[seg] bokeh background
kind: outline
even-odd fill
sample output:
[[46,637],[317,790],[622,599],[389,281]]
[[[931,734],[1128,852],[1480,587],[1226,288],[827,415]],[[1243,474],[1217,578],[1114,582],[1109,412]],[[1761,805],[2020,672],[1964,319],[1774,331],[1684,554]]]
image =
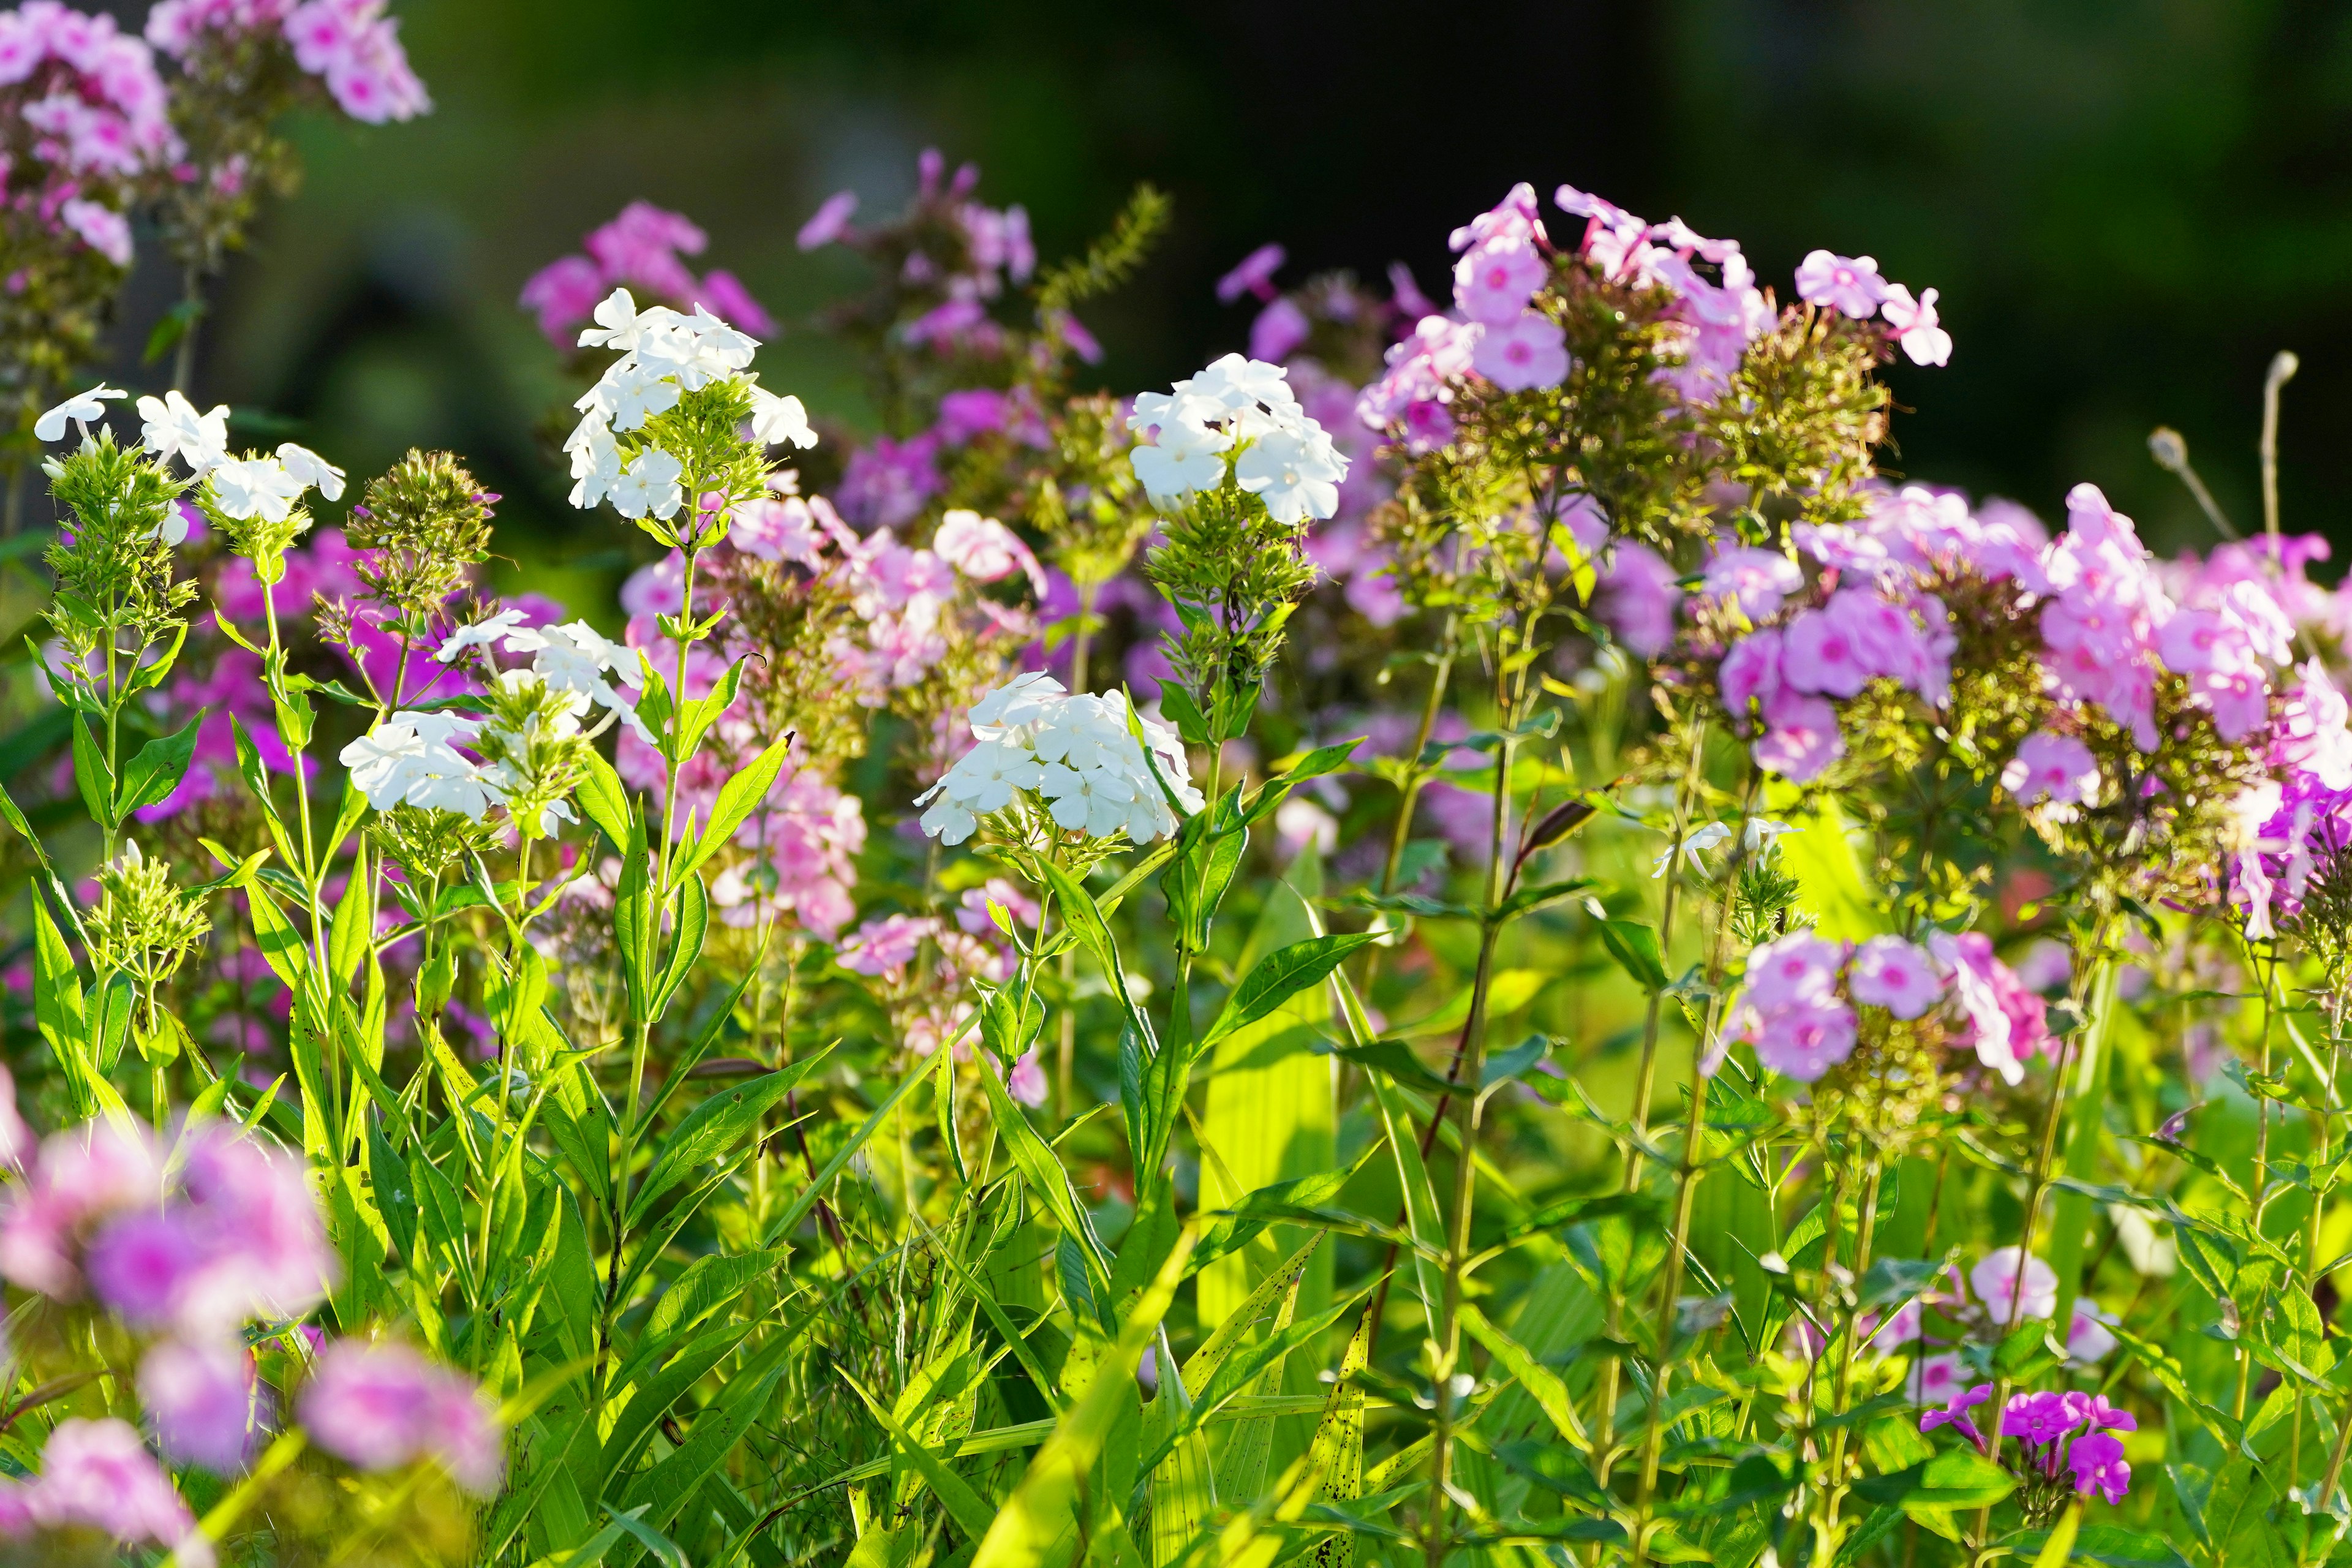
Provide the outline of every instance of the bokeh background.
[[[1948,370],[1894,369],[1901,472],[2018,498],[2050,518],[2074,481],[2099,482],[2162,545],[2204,536],[2188,497],[2146,455],[2150,427],[2178,426],[2225,508],[2258,525],[2254,448],[2263,372],[2274,349],[2298,350],[2305,369],[2287,394],[2284,487],[2290,529],[2337,531],[2352,374],[2352,6],[2319,0],[1674,1],[1660,4],[1239,0],[1125,6],[1070,0],[398,0],[406,42],[438,105],[429,120],[374,130],[321,117],[297,128],[310,178],[232,267],[199,361],[198,394],[283,415],[361,475],[415,443],[457,448],[507,498],[501,539],[520,574],[590,610],[621,567],[627,541],[571,513],[532,428],[557,394],[556,359],[514,301],[525,278],[638,195],[688,213],[711,233],[702,263],[732,268],[786,325],[761,362],[768,384],[802,392],[820,416],[863,417],[854,368],[806,323],[858,275],[845,252],[799,253],[793,232],[828,192],[854,188],[870,214],[896,209],[927,144],[982,164],[983,200],[1025,205],[1048,258],[1081,247],[1142,178],[1174,193],[1175,229],[1135,287],[1087,314],[1108,351],[1097,374],[1121,392],[1161,384],[1244,341],[1249,307],[1216,304],[1213,279],[1262,241],[1289,247],[1286,283],[1335,267],[1373,277],[1396,259],[1441,296],[1447,230],[1524,177],[1547,195],[1561,179],[1743,243],[1769,284],[1814,246],[1875,255],[1892,278],[1935,288],[1958,347]],[[118,334],[126,374],[173,285],[158,274],[134,287]]]

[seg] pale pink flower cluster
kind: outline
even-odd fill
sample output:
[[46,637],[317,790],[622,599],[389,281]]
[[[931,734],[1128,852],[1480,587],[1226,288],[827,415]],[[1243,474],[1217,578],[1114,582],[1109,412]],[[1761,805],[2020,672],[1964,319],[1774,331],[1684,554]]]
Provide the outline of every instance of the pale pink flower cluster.
[[[0,1477],[0,1540],[36,1541],[48,1532],[96,1531],[122,1545],[177,1549],[177,1561],[190,1568],[206,1568],[216,1560],[209,1541],[197,1530],[195,1519],[132,1426],[119,1418],[68,1417],[54,1426],[42,1451],[40,1474],[28,1482]],[[61,1542],[58,1561],[79,1560],[79,1551]],[[43,1553],[34,1560],[54,1560]]]
[[1654,225],[1598,196],[1563,184],[1554,195],[1559,210],[1587,220],[1577,252],[1607,277],[1644,288],[1664,288],[1673,296],[1672,318],[1682,329],[1682,360],[1664,372],[1664,379],[1689,403],[1708,402],[1723,394],[1751,342],[1772,324],[1773,314],[1737,241],[1702,237],[1678,218]]
[[[1034,930],[1040,913],[1036,902],[1006,879],[991,877],[982,886],[964,891],[951,921],[939,916],[895,914],[866,920],[841,944],[835,958],[843,969],[870,979],[898,1022],[907,1047],[920,1056],[928,1056],[963,1033],[975,1010],[967,992],[972,980],[1000,986],[1013,976],[1019,961],[1011,938],[998,921],[998,914],[1015,930]],[[1019,1101],[1035,1108],[1046,1100],[1046,1083],[1035,1048],[1017,1059],[1006,1078],[1008,1091]],[[937,956],[928,967],[916,963],[928,943]],[[956,1060],[971,1059],[968,1043],[955,1046]]]
[[698,277],[684,258],[699,256],[709,246],[706,232],[682,215],[640,200],[630,202],[616,217],[583,237],[586,254],[563,256],[535,273],[524,285],[519,302],[536,315],[541,331],[560,348],[572,348],[573,334],[614,288],[625,286],[688,313],[700,307],[740,331],[762,337],[777,330],[774,320],[730,270],[714,268]]
[[1798,296],[1807,303],[1826,308],[1859,321],[1880,316],[1915,364],[1941,366],[1948,363],[1953,341],[1940,324],[1937,309],[1937,290],[1930,287],[1915,298],[1907,287],[1884,279],[1873,257],[1844,258],[1821,248],[1809,253],[1794,274]]
[[1858,1038],[1862,1006],[1880,1009],[1895,1019],[1916,1020],[1940,1009],[1950,1009],[1950,1044],[1974,1048],[1980,1062],[2012,1083],[2021,1077],[2021,1059],[2048,1046],[2043,1004],[1991,954],[1989,940],[1978,934],[1931,933],[1926,947],[1889,934],[1855,943],[1827,940],[1811,931],[1797,931],[1757,948],[1749,955],[1727,1038],[1748,1042],[1763,1067],[1798,1081],[1811,1082],[1851,1056]]
[[147,44],[119,33],[112,16],[86,15],[51,0],[31,0],[16,10],[0,12],[0,112],[13,113],[32,134],[30,157],[0,168],[11,204],[37,216],[52,232],[99,253],[118,267],[130,266],[133,249],[123,184],[177,157],[182,146],[169,122],[166,94]]
[[398,1468],[423,1458],[436,1460],[465,1489],[484,1498],[496,1492],[504,1473],[504,1458],[497,1416],[475,1381],[397,1342],[341,1340],[322,1350],[297,1400],[297,1415],[317,1446],[364,1472]]
[[150,12],[144,31],[149,43],[175,58],[184,58],[211,32],[237,34],[273,30],[284,38],[300,69],[321,79],[337,104],[353,119],[373,124],[411,119],[431,110],[431,100],[398,38],[398,22],[386,16],[383,0],[160,0]]

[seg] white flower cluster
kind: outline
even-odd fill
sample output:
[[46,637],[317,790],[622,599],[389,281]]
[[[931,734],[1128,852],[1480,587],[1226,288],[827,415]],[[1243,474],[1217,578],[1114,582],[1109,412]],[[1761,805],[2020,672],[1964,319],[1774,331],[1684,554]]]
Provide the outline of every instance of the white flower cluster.
[[613,711],[649,745],[653,737],[635,710],[635,696],[620,691],[606,677],[608,673],[627,688],[641,689],[644,677],[636,650],[606,638],[584,620],[535,628],[524,626],[522,610],[510,607],[452,633],[434,656],[442,664],[453,663],[468,647],[490,648],[501,642],[509,652],[534,654],[531,671],[551,689],[576,696],[575,713],[583,715],[591,702]]
[[[233,519],[284,522],[305,490],[316,488],[328,501],[339,500],[344,492],[345,472],[306,447],[289,441],[278,446],[276,455],[236,459],[229,457],[226,405],[202,413],[177,389],[163,395],[137,398],[143,446],[160,463],[177,455],[197,479],[210,478],[215,504],[223,514]],[[87,442],[89,424],[105,416],[105,403],[130,395],[122,390],[101,384],[75,395],[44,412],[35,423],[35,436],[45,443],[63,439],[69,423]],[[173,507],[159,531],[168,544],[184,542],[188,530],[185,517]]]
[[[453,811],[478,821],[524,784],[505,764],[483,764],[457,749],[478,741],[486,721],[458,713],[398,711],[339,753],[354,784],[378,811],[401,804]],[[631,688],[643,683],[635,651],[605,638],[584,621],[536,628],[522,626],[520,612],[509,609],[454,633],[436,656],[450,663],[467,647],[503,642],[509,650],[536,654],[530,668],[504,671],[496,679],[510,691],[537,683],[569,697],[556,721],[556,739],[576,734],[593,704],[611,710],[643,737],[651,740],[628,697],[605,678],[608,672]],[[556,820],[573,820],[568,802],[557,802],[541,812],[540,831],[551,836]]]
[[1133,469],[1154,501],[1166,502],[1219,484],[1225,475],[1225,454],[1240,448],[1233,474],[1239,488],[1260,496],[1273,518],[1288,524],[1333,517],[1339,507],[1338,487],[1349,463],[1317,422],[1304,412],[1281,367],[1230,353],[1191,377],[1176,382],[1169,394],[1146,393],[1136,397],[1129,428],[1153,433],[1156,445],[1134,448]]
[[[668,519],[683,505],[682,466],[673,453],[647,445],[625,461],[615,438],[677,405],[682,395],[746,372],[760,342],[698,306],[691,317],[658,304],[639,311],[626,288],[617,288],[594,310],[595,326],[582,330],[580,346],[614,348],[622,353],[576,405],[584,416],[565,446],[575,482],[569,500],[575,508],[591,509],[608,497],[623,517]],[[763,446],[789,443],[804,449],[817,442],[799,398],[770,394],[751,382],[752,437]]]
[[1203,797],[1192,786],[1181,741],[1166,726],[1138,715],[1159,778],[1129,729],[1129,711],[1123,693],[1070,694],[1050,675],[1025,673],[982,699],[970,712],[971,728],[979,743],[915,803],[928,806],[919,821],[924,831],[953,846],[974,833],[980,816],[1009,806],[1018,791],[1042,795],[1055,822],[1065,830],[1102,837],[1123,830],[1137,844],[1173,832],[1179,824],[1161,790],[1162,778],[1187,812],[1201,810]]

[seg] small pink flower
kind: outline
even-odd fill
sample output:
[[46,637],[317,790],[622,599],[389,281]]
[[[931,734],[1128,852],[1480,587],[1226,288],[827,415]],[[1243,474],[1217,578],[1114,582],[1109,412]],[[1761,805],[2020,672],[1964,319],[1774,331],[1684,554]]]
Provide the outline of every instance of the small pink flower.
[[1948,364],[1953,345],[1949,332],[1941,328],[1936,306],[1938,291],[1933,288],[1926,289],[1915,302],[1907,288],[1900,284],[1887,283],[1880,308],[1883,317],[1895,331],[1894,335],[1914,364],[1941,366]]
[[1843,258],[1818,248],[1807,255],[1794,275],[1798,296],[1808,303],[1827,306],[1856,320],[1866,320],[1876,312],[1888,291],[1873,257]]
[[1769,702],[1780,689],[1782,635],[1776,627],[1752,633],[1733,645],[1718,668],[1717,678],[1723,705],[1743,733],[1747,730],[1751,703]]
[[932,918],[899,914],[863,922],[841,946],[836,962],[850,972],[873,976],[895,975],[911,963],[924,942],[936,937],[938,922]]
[[2067,1462],[2074,1472],[2077,1495],[2088,1496],[2095,1489],[2110,1505],[2121,1502],[2129,1487],[2131,1468],[2124,1457],[2125,1449],[2120,1440],[2103,1431],[2078,1437],[2069,1448]]
[[2084,1363],[2095,1363],[2101,1361],[2115,1349],[2118,1342],[2109,1327],[2118,1320],[2087,1298],[2078,1297],[2074,1306],[2067,1338],[2067,1348],[2070,1360]]
[[23,1496],[30,1522],[49,1530],[92,1528],[121,1542],[182,1547],[181,1561],[211,1562],[211,1554],[188,1510],[132,1427],[121,1420],[71,1417],[58,1424],[42,1452],[42,1473]]
[[2057,1274],[2044,1259],[2024,1254],[2012,1245],[1990,1252],[1969,1274],[1969,1284],[1977,1300],[2003,1325],[2014,1319],[2046,1319],[2054,1315],[2058,1290]]
[[2064,805],[2093,802],[2099,796],[2102,776],[2095,758],[2079,739],[2038,731],[2021,742],[2017,752],[2000,775],[2002,787],[2026,805],[2047,800]]
[[1985,1438],[1968,1412],[1990,1400],[1993,1392],[1992,1384],[1985,1384],[1955,1392],[1946,1408],[1924,1413],[1919,1423],[1919,1429],[1923,1434],[1948,1424],[1980,1448],[1984,1447]]
[[1263,300],[1270,300],[1276,296],[1272,278],[1286,260],[1286,250],[1278,243],[1267,243],[1252,251],[1215,284],[1215,294],[1220,303],[1232,304],[1246,292]]
[[1006,1079],[1007,1092],[1017,1101],[1033,1109],[1044,1106],[1049,1097],[1049,1090],[1038,1047],[1033,1048],[1016,1059]]
[[1524,313],[1533,294],[1543,283],[1549,268],[1530,241],[1510,237],[1478,245],[1464,254],[1454,266],[1455,298],[1468,320],[1491,326],[1507,326]]
[[1717,549],[1708,561],[1698,593],[1704,597],[1733,602],[1751,622],[1760,622],[1777,613],[1786,596],[1802,587],[1803,574],[1797,563],[1780,552],[1743,546]]
[[139,1365],[138,1390],[162,1450],[176,1462],[198,1464],[225,1476],[239,1470],[251,1458],[257,1426],[256,1385],[252,1358],[241,1346],[214,1342],[193,1344],[167,1339],[151,1349]]
[[693,291],[693,302],[706,306],[713,314],[744,332],[760,338],[772,335],[777,329],[774,319],[730,270],[714,268],[704,275],[698,289]]
[[1856,1001],[1883,1007],[1899,1018],[1916,1019],[1937,1004],[1946,990],[1926,952],[1900,937],[1886,935],[1871,939],[1859,946],[1848,970],[1849,991]]
[[1505,391],[1514,392],[1558,385],[1566,376],[1570,363],[1560,325],[1530,310],[1504,325],[1485,327],[1480,331],[1471,357],[1472,368]]
[[[1767,732],[1753,745],[1753,755],[1759,765],[1796,784],[1811,783],[1844,752],[1835,709],[1823,698],[1805,695],[1785,685],[1765,700],[1763,713]],[[1784,643],[1782,666],[1785,672],[1791,667],[1796,653]]]
[[1833,1000],[1750,1015],[1742,1036],[1754,1047],[1759,1061],[1768,1068],[1797,1081],[1811,1082],[1851,1055],[1856,1039],[1856,1019],[1851,1008],[1842,1002]]
[[584,257],[575,255],[560,258],[532,276],[524,286],[518,302],[536,314],[541,332],[560,348],[570,349],[572,331],[588,319],[606,291],[605,280],[594,263]]
[[368,1343],[344,1339],[321,1352],[298,1401],[298,1413],[306,1430],[321,1449],[366,1472],[394,1468],[427,1456],[436,1458],[461,1486],[479,1496],[495,1492],[504,1467],[497,1423],[475,1383],[458,1372],[434,1364],[405,1345],[386,1342]]
[[1795,689],[1849,699],[1859,694],[1874,672],[1865,658],[1846,616],[1833,616],[1825,610],[1803,610],[1784,628],[1783,679]]
[[1806,930],[1787,934],[1755,949],[1748,959],[1742,997],[1765,1011],[1826,1005],[1833,1000],[1837,976],[1847,957],[1844,943],[1829,942]]

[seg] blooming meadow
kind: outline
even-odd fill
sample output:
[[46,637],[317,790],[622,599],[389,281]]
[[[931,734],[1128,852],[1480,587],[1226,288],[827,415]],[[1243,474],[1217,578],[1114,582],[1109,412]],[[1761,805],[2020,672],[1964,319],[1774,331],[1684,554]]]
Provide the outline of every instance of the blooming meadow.
[[[2061,498],[1975,499],[1891,472],[1889,366],[1950,360],[1936,294],[1824,249],[1768,283],[1731,241],[1525,184],[1453,233],[1450,289],[1328,273],[1286,287],[1280,247],[1253,252],[1219,286],[1245,344],[1162,388],[1100,390],[1085,312],[1143,266],[1172,213],[1149,186],[1077,257],[1042,258],[1024,215],[930,153],[900,214],[827,199],[797,238],[865,261],[868,288],[782,328],[687,216],[634,200],[521,290],[569,384],[543,454],[581,519],[636,552],[616,605],[488,592],[500,500],[445,451],[363,478],[187,386],[208,279],[295,170],[275,126],[304,103],[382,125],[430,109],[378,0],[164,0],[140,37],[42,0],[0,16],[12,279],[0,322],[25,523],[49,531],[18,767],[0,798],[13,884],[0,1112],[0,1279],[6,1282],[0,1557],[11,1561],[1192,1568],[1466,1563],[2307,1564],[2350,1558],[2352,1415],[2331,1323],[2352,1251],[2336,1072],[2352,990],[2352,601],[2307,575],[2327,548],[2276,516],[2165,560],[2089,481]],[[86,374],[138,214],[173,247],[186,293],[150,348],[174,384],[138,397]],[[761,377],[768,342],[832,331],[863,356],[864,426]]]

